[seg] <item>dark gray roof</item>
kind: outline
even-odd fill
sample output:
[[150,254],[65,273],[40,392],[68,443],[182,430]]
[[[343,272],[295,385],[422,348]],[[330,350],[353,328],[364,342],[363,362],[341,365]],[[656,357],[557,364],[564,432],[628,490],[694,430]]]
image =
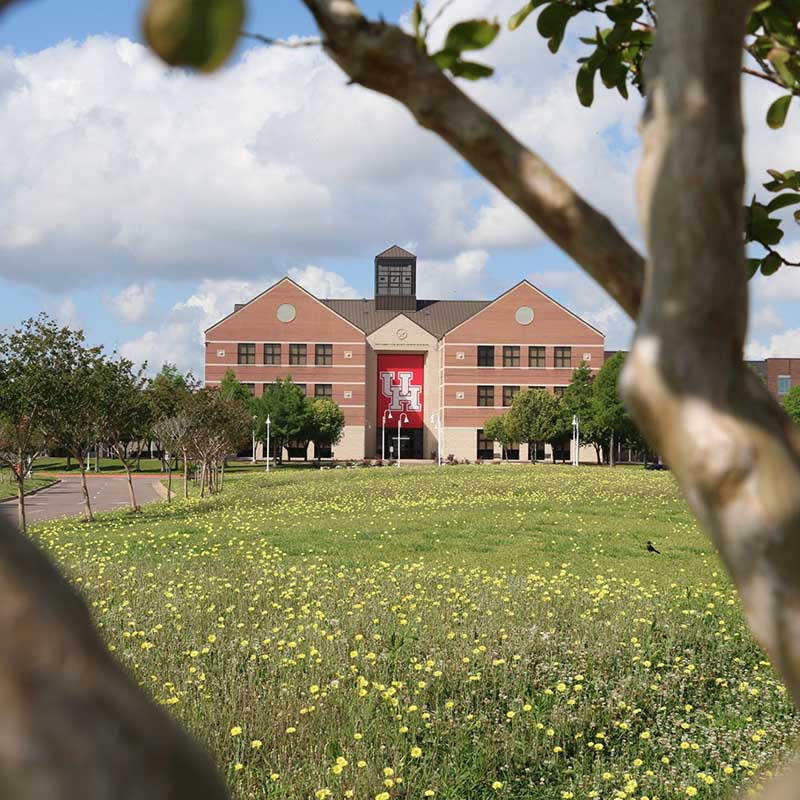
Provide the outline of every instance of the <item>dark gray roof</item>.
[[323,299],[320,301],[369,335],[398,315],[403,314],[434,336],[439,338],[490,304],[488,300],[475,301],[467,300],[440,301],[432,300],[417,300],[417,311],[376,310],[374,300],[370,299],[355,300],[347,299]]
[[399,258],[415,258],[415,255],[397,245],[393,245],[377,255],[376,257]]

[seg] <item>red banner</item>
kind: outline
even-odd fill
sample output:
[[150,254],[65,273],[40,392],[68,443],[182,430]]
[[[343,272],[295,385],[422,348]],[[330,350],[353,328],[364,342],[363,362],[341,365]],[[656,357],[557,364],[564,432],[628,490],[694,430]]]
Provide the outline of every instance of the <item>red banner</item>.
[[381,426],[385,410],[392,414],[392,424],[397,424],[399,414],[406,413],[408,420],[402,419],[403,427],[416,428],[423,428],[424,355],[420,354],[393,354],[378,356],[377,417],[377,425]]

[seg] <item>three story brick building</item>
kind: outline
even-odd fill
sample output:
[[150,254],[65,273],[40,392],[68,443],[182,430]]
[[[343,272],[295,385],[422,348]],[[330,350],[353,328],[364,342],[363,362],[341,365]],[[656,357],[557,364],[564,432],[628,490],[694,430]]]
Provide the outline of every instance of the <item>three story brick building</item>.
[[[289,376],[310,396],[332,398],[344,411],[346,423],[343,440],[335,447],[334,458],[355,459],[394,455],[398,445],[397,422],[401,422],[399,445],[402,458],[434,459],[440,447],[442,455],[468,459],[499,457],[500,446],[484,438],[482,427],[486,419],[504,412],[519,389],[535,386],[558,394],[568,385],[573,369],[583,361],[595,372],[604,364],[604,334],[524,280],[492,301],[418,300],[416,293],[416,255],[394,245],[374,258],[375,297],[361,300],[317,298],[286,277],[206,330],[205,384],[217,385],[228,368],[258,396],[274,380]],[[533,456],[523,444],[509,456],[523,460]],[[550,446],[535,456],[551,457]]]

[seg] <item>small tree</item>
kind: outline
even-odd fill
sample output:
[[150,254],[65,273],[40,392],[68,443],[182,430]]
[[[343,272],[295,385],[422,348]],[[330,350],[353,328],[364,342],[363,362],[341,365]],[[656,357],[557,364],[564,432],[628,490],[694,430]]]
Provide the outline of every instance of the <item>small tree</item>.
[[506,450],[515,442],[512,436],[511,426],[509,424],[508,414],[504,414],[486,420],[483,425],[484,437],[500,443],[502,448],[502,456],[504,460],[507,456]]
[[625,354],[619,351],[607,361],[600,370],[595,381],[593,401],[593,413],[598,434],[608,445],[610,466],[615,466],[615,446],[618,441],[623,438],[627,428],[631,425],[629,416],[618,391],[619,377],[625,362]]
[[75,344],[75,332],[59,326],[44,314],[23,323],[20,328],[0,335],[0,461],[10,467],[17,484],[19,526],[23,532],[26,528],[24,480],[35,460],[44,450],[46,443],[45,420],[56,411],[62,398],[61,389],[63,365],[60,358]]
[[344,433],[345,419],[344,413],[333,400],[326,398],[316,398],[311,403],[311,417],[310,421],[311,437],[315,445],[317,461],[321,458],[320,451],[321,447],[332,447],[340,441]]
[[795,423],[800,424],[800,385],[799,385],[792,388],[782,399],[782,406],[789,416]]
[[546,391],[537,389],[526,389],[517,393],[513,399],[511,409],[507,414],[507,432],[513,441],[526,441],[529,448],[539,443],[551,442],[560,436],[562,429],[561,407],[559,399],[554,395]]
[[[196,382],[191,372],[184,375],[180,373],[175,365],[165,362],[160,371],[147,385],[146,396],[154,426],[151,432],[160,445],[162,452],[162,472],[167,468],[163,451],[165,444],[155,430],[155,425],[161,423],[165,420],[174,418],[179,412],[187,397],[195,387]],[[172,449],[173,454],[177,455],[177,450]]]
[[125,469],[128,484],[131,510],[135,512],[139,510],[135,495],[131,473],[130,444],[141,440],[150,427],[150,411],[144,391],[146,382],[141,368],[134,372],[133,363],[123,357],[102,361],[97,368],[96,401],[100,438],[109,443]]
[[277,450],[277,458],[280,463],[283,448],[288,442],[307,436],[311,429],[311,418],[312,414],[311,403],[301,388],[292,382],[290,377],[283,380],[277,380],[265,387],[264,394],[255,401],[257,439],[262,442],[266,442],[266,418],[270,417],[270,432],[271,446]]
[[153,426],[153,432],[165,450],[163,459],[166,466],[168,481],[168,490],[167,501],[171,502],[172,493],[171,489],[172,481],[172,457],[180,452],[183,458],[183,492],[184,498],[188,497],[188,460],[189,436],[191,424],[189,415],[184,407],[172,416],[160,418]]
[[571,429],[573,418],[578,417],[580,430],[580,442],[593,444],[597,455],[598,464],[600,460],[600,448],[602,441],[598,433],[594,412],[594,375],[585,363],[581,362],[580,366],[573,371],[570,384],[565,390],[562,400],[563,427],[566,432]]

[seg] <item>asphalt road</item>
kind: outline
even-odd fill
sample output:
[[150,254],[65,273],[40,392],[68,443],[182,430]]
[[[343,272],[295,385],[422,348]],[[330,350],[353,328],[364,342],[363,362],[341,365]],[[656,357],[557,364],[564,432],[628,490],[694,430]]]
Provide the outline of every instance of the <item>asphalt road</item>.
[[[70,476],[60,477],[60,482],[53,486],[26,497],[26,519],[29,524],[65,517],[82,515],[83,503],[80,476]],[[113,510],[128,505],[129,499],[127,482],[124,476],[87,476],[87,481],[92,509],[96,512]],[[154,486],[160,482],[159,476],[136,476],[134,480],[134,489],[137,501],[141,505],[163,499]],[[17,523],[17,501],[13,500],[0,502],[0,518]]]

